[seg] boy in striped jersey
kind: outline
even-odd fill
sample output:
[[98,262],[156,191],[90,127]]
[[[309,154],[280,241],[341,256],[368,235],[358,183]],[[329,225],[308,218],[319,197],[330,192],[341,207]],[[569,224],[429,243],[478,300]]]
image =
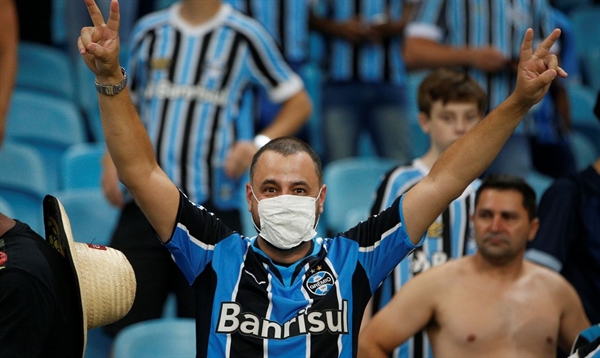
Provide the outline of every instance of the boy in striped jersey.
[[[547,0],[531,0],[509,1],[485,0],[429,0],[422,2],[414,18],[407,24],[402,52],[407,68],[411,70],[436,68],[440,66],[452,66],[465,69],[481,84],[488,96],[489,110],[496,108],[510,93],[515,85],[515,68],[519,53],[520,39],[527,28],[533,28],[536,33],[536,44],[549,34],[555,26],[550,16],[550,8]],[[532,127],[532,111],[526,118],[508,141],[487,172],[522,175],[532,168],[531,151],[526,131]],[[557,46],[551,50],[557,52]]]
[[[424,133],[430,137],[430,147],[425,154],[408,165],[401,165],[389,171],[377,190],[376,199],[370,214],[375,215],[391,205],[395,199],[403,194],[424,177],[443,152],[453,143],[479,122],[483,118],[486,107],[487,96],[478,83],[467,74],[446,68],[441,68],[430,73],[422,82],[418,89],[419,123]],[[435,221],[429,228],[427,240],[396,267],[373,296],[372,307],[373,315],[390,301],[393,294],[411,278],[433,266],[437,266],[451,259],[474,253],[476,248],[472,235],[471,225],[469,217],[473,214],[474,195],[481,182],[477,178],[465,190]],[[400,357],[421,357],[430,356],[430,348],[425,334],[419,332],[415,337],[398,348],[394,354]]]
[[[294,134],[308,118],[311,112],[311,103],[300,77],[289,68],[271,37],[256,21],[236,11],[219,0],[182,0],[163,10],[148,15],[137,21],[130,46],[131,51],[128,69],[132,97],[150,137],[159,163],[169,177],[192,201],[201,204],[215,214],[231,229],[241,232],[240,199],[243,182],[242,177],[247,171],[254,153],[270,138]],[[177,294],[179,315],[193,316],[193,299],[187,284],[166,250],[155,239],[151,226],[130,196],[123,200],[119,189],[114,166],[107,155],[103,181],[105,191],[113,203],[123,206],[120,219],[112,237],[111,246],[120,249],[130,260],[138,278],[138,297],[129,314],[122,320],[106,328],[109,333],[115,334],[123,327],[139,321],[160,317],[168,293],[173,291]],[[251,84],[263,87],[273,101],[281,103],[281,107],[274,121],[258,135],[254,137],[254,117],[244,106],[243,94]]]
[[322,183],[322,169],[319,157],[307,144],[293,137],[276,138],[261,148],[253,158],[246,193],[248,208],[259,231],[259,236],[245,237],[230,229],[212,213],[188,200],[158,165],[148,135],[131,102],[123,73],[118,64],[118,0],[112,1],[107,23],[93,0],[86,0],[94,26],[82,29],[78,47],[87,65],[95,74],[106,142],[121,179],[144,212],[159,239],[163,242],[194,289],[197,300],[197,356],[258,357],[352,357],[357,355],[358,333],[366,304],[373,292],[399,261],[422,242],[427,229],[435,219],[488,166],[529,108],[541,99],[556,76],[566,76],[554,56],[547,51],[560,35],[559,29],[555,31],[533,52],[533,30],[528,30],[524,37],[517,86],[507,101],[442,154],[427,176],[380,214],[333,238],[316,238],[315,228],[326,198],[327,186]]
[[393,300],[371,320],[361,333],[358,355],[370,358],[387,357],[395,348],[421,329],[427,330],[435,357],[556,357],[557,347],[568,353],[579,333],[590,325],[577,292],[562,276],[555,272],[524,260],[524,255],[527,243],[534,239],[539,225],[535,192],[522,178],[505,175],[492,175],[483,180],[476,194],[473,221],[477,251],[474,255],[466,256],[435,267],[413,278],[395,294]]

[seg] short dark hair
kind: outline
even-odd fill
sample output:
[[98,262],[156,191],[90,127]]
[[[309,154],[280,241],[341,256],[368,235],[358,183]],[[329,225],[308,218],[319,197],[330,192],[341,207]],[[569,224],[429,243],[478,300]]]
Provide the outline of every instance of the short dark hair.
[[256,164],[261,155],[266,151],[273,151],[282,155],[287,156],[298,153],[304,152],[308,154],[312,159],[317,177],[318,177],[319,185],[322,185],[323,181],[322,163],[317,153],[305,142],[297,138],[289,136],[279,137],[272,140],[258,150],[253,157],[250,169],[250,180],[252,181]]
[[516,176],[501,174],[487,176],[482,182],[476,193],[475,206],[477,206],[481,193],[487,189],[494,189],[502,191],[513,190],[520,192],[523,197],[522,205],[527,210],[530,221],[537,216],[537,207],[536,194],[532,187],[522,178]]
[[470,103],[475,102],[480,113],[485,113],[487,104],[487,96],[485,92],[478,82],[466,73],[447,68],[438,68],[425,77],[419,86],[417,101],[420,112],[430,115],[433,103],[439,100],[445,105],[450,102]]

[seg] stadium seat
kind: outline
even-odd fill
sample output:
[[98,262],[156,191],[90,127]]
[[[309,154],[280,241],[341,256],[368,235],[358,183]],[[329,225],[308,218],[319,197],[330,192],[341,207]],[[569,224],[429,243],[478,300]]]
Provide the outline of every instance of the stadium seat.
[[373,157],[354,157],[333,161],[325,166],[323,176],[324,183],[327,187],[327,199],[324,206],[323,220],[328,234],[333,234],[347,230],[368,217],[374,198],[375,192],[384,174],[398,163],[389,159]]
[[543,194],[552,183],[554,179],[551,177],[543,174],[535,170],[531,170],[524,179],[534,190],[536,194],[536,199],[539,205],[539,203]]
[[0,149],[0,197],[9,204],[14,218],[26,223],[35,231],[43,236],[42,202],[47,190],[41,157],[34,149],[24,144],[15,143],[7,140]]
[[115,226],[119,216],[119,209],[110,205],[104,196],[100,188],[95,188],[91,189],[71,189],[57,192],[55,195],[62,203],[69,217],[74,238],[76,241],[109,246],[114,226]]
[[16,88],[19,88],[36,91],[56,97],[71,101],[75,101],[75,84],[71,61],[68,55],[57,48],[33,42],[21,41],[18,47],[18,59],[19,63],[16,84]]
[[147,358],[158,357],[196,357],[196,345],[195,320],[190,318],[163,318],[140,322],[129,326],[120,331],[113,341],[112,357],[126,358],[143,357]]
[[4,214],[6,216],[13,218],[13,214],[14,215],[9,203],[4,199],[3,200],[1,196],[0,199],[0,213]]
[[72,145],[85,142],[86,134],[83,121],[76,106],[69,101],[29,91],[20,90],[13,92],[10,108],[7,119],[6,137],[16,142],[25,143],[37,149],[42,158],[46,175],[47,188],[51,192],[59,188],[59,171],[61,158],[66,149]]
[[597,150],[592,141],[590,141],[588,137],[576,130],[573,130],[570,135],[571,143],[572,150],[576,160],[576,166],[579,171],[584,169],[590,165],[595,161],[598,156],[599,151]]
[[593,110],[596,101],[597,93],[590,88],[585,86],[572,84],[572,85],[567,86],[567,90],[570,106],[570,111],[572,123],[572,128],[587,137],[595,146],[597,151],[600,152],[600,123],[594,115]]
[[569,17],[572,21],[576,40],[576,49],[583,74],[583,82],[596,90],[600,90],[600,73],[598,70],[598,64],[600,64],[600,43],[597,38],[600,33],[600,4],[591,4],[586,6],[580,6],[575,8],[569,13]]
[[101,180],[102,166],[101,161],[105,151],[105,147],[104,143],[79,143],[71,146],[64,152],[61,162],[61,171],[60,169],[61,178],[60,185],[63,190],[69,189],[86,188],[101,188]]

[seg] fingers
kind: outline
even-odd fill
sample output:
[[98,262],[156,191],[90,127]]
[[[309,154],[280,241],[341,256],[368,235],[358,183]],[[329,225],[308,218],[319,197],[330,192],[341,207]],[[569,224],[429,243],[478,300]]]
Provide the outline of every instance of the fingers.
[[541,43],[535,51],[534,55],[537,57],[542,58],[549,54],[550,49],[554,44],[559,37],[560,37],[561,31],[560,29],[554,29],[552,33]]
[[92,36],[94,29],[93,27],[84,27],[81,31],[80,36],[78,39],[78,46],[79,52],[83,55],[87,54],[93,43]]
[[[94,25],[95,26],[99,26],[104,24],[104,19],[97,5],[94,0],[85,0],[85,3],[87,7],[90,17]],[[112,9],[112,5],[111,3],[111,7]]]
[[114,32],[118,32],[120,24],[120,18],[119,5],[118,0],[111,0],[109,17],[108,20],[107,25],[110,29],[116,31]]
[[530,28],[528,28],[525,33],[522,43],[520,51],[520,61],[524,61],[532,57],[533,53],[532,51],[533,35],[533,30]]

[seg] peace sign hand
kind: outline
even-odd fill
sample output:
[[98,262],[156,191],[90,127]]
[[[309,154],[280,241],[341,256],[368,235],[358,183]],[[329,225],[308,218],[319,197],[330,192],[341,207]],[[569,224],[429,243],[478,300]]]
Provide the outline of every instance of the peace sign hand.
[[549,52],[552,46],[560,36],[561,32],[559,29],[555,29],[538,47],[533,53],[532,51],[533,35],[533,31],[530,27],[526,32],[521,46],[519,66],[518,67],[516,87],[513,93],[518,101],[525,107],[530,107],[541,100],[547,92],[552,81],[558,76],[563,77],[567,77],[567,73],[558,66],[558,60],[557,56]]
[[119,5],[118,0],[111,0],[109,18],[105,24],[102,14],[94,0],[84,0],[93,23],[93,27],[84,27],[78,39],[78,48],[86,64],[96,76],[97,82],[102,84],[117,83],[123,78],[119,66],[119,37],[118,33],[120,22]]

